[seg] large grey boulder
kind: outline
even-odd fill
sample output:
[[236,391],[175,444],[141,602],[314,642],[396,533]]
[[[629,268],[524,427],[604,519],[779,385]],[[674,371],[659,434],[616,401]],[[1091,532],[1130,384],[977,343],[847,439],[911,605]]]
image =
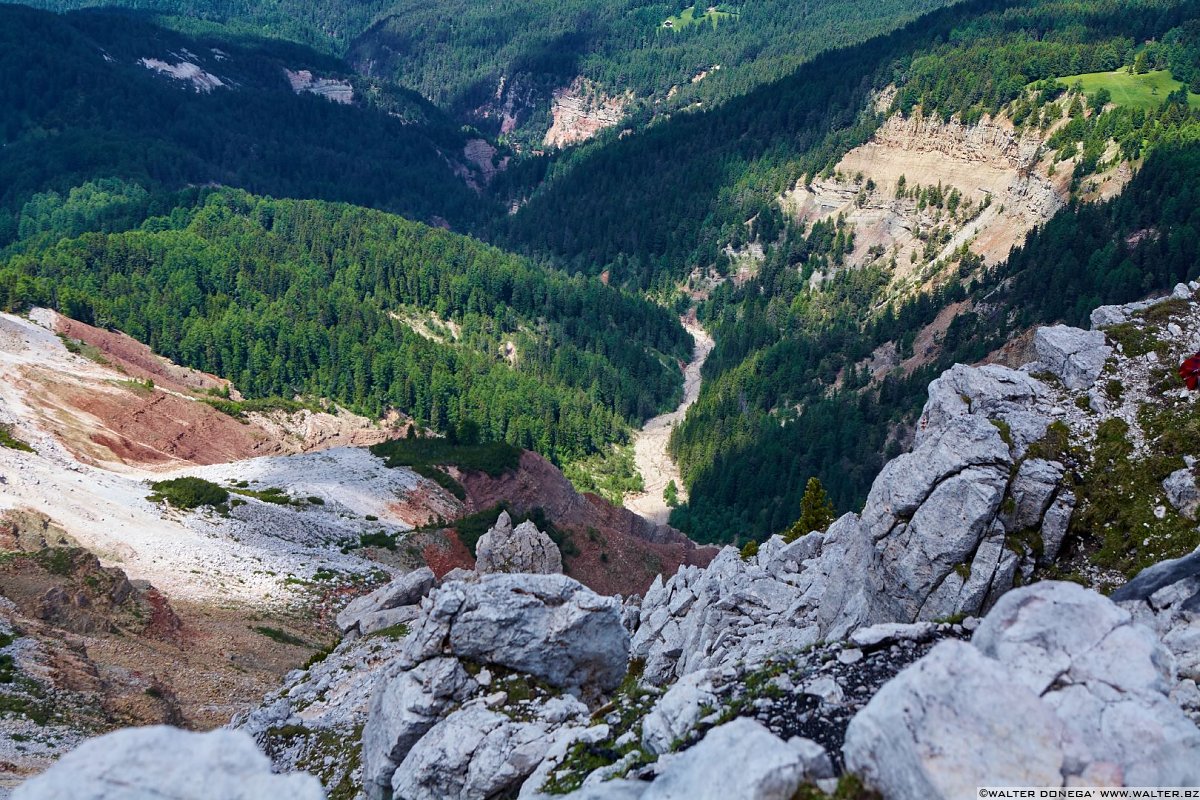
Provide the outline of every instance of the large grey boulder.
[[409,622],[418,615],[417,603],[436,585],[436,578],[430,567],[422,567],[396,579],[367,595],[354,599],[336,616],[336,623],[343,634],[367,634],[392,625]]
[[697,744],[671,760],[666,769],[641,796],[645,800],[694,800],[698,798],[738,798],[742,800],[790,800],[802,782],[830,777],[833,771],[826,753],[809,740],[797,739],[785,742],[756,721],[742,717],[714,728]]
[[1149,628],[1133,622],[1130,613],[1095,592],[1070,583],[1047,582],[1005,596],[983,622],[972,640],[982,652],[1006,665],[1012,675],[1041,694],[1044,701],[1054,709],[1064,725],[1065,776],[1081,774],[1092,764],[1117,765],[1127,786],[1197,785],[1200,781],[1200,731],[1168,697],[1175,682],[1175,663],[1168,649]]
[[1030,689],[1016,681],[1003,667],[968,644],[949,640],[936,646],[929,654],[885,685],[849,724],[843,749],[847,770],[861,777],[865,783],[895,800],[928,800],[972,796],[978,786],[1060,786],[1063,760],[1061,723]]
[[603,691],[616,688],[628,670],[629,636],[622,623],[620,602],[614,598],[601,596],[563,575],[492,574],[483,576],[478,584],[447,584],[436,592],[437,596],[420,629],[413,633],[418,641],[444,643],[455,657],[487,664],[495,664],[539,677],[554,686],[563,688],[592,687]]
[[438,721],[452,706],[466,700],[478,687],[455,658],[442,657],[431,659],[381,682],[376,690],[362,735],[363,785],[369,798],[387,797],[396,767],[407,755],[410,750]]
[[490,797],[516,789],[542,761],[554,739],[553,733],[564,719],[586,718],[587,707],[575,700],[559,698],[557,704],[569,707],[554,715],[556,722],[540,719],[519,721],[477,703],[453,712],[420,739],[397,768],[392,779],[393,797],[408,800],[471,800]]
[[[477,582],[445,582],[422,600],[422,615],[414,624],[388,673],[379,680],[363,734],[363,784],[369,798],[386,797],[398,768],[453,708],[481,692],[482,687],[464,668],[463,661],[483,667],[502,667],[531,675],[555,687],[593,694],[617,687],[628,669],[629,635],[622,623],[621,607],[617,599],[598,595],[564,575],[493,574],[481,576]],[[427,748],[405,771],[404,786],[455,786],[456,777],[425,777],[425,767],[416,768],[434,752]],[[510,744],[523,749],[519,736],[498,735],[487,742],[487,752],[497,752]],[[453,726],[438,734],[442,739]]]
[[[1112,598],[1133,614],[1136,620],[1154,629],[1175,657],[1178,675],[1186,681],[1200,681],[1200,550],[1186,556],[1162,562],[1147,568],[1112,594]],[[1200,712],[1200,701],[1192,687],[1176,687],[1183,689],[1178,695],[1193,711]]]
[[1103,332],[1096,330],[1087,331],[1063,325],[1039,328],[1035,333],[1034,346],[1040,364],[1059,378],[1069,390],[1086,390],[1094,384],[1112,351]]
[[295,800],[323,800],[324,792],[317,778],[303,773],[273,774],[270,761],[260,752],[249,734],[227,730],[197,733],[166,726],[155,726],[119,730],[87,741],[57,761],[50,769],[19,786],[12,795],[15,800],[257,800],[268,797],[285,797]]
[[889,798],[955,798],[973,793],[976,786],[1033,786],[1094,785],[1097,781],[1135,786],[1196,785],[1200,780],[1200,731],[1168,697],[1174,682],[1174,661],[1152,630],[1133,622],[1129,613],[1102,596],[1072,583],[1043,582],[1004,594],[976,631],[972,643],[944,642],[883,687],[849,725],[843,750],[847,767]]
[[530,521],[523,522],[514,529],[508,514],[502,511],[495,525],[480,538],[476,547],[477,558],[476,567],[480,573],[512,573],[555,574],[563,572],[561,554],[558,547],[548,535],[542,532]]

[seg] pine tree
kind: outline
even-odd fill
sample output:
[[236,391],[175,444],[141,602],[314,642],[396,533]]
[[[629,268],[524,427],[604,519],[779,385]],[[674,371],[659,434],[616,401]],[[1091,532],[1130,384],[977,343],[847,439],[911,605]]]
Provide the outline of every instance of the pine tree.
[[805,492],[801,500],[801,516],[784,535],[785,541],[791,542],[812,531],[823,531],[835,520],[835,509],[819,479],[811,476],[806,485]]

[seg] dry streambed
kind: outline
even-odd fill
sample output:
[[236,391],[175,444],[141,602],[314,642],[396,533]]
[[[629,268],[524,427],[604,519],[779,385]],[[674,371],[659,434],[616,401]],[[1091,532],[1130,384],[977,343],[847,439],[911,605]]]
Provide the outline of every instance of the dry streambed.
[[635,436],[634,443],[635,464],[644,481],[645,491],[627,496],[624,503],[625,507],[654,522],[662,524],[667,523],[671,510],[664,498],[664,491],[673,479],[678,488],[680,501],[687,499],[678,467],[668,451],[669,437],[674,426],[683,419],[688,408],[698,397],[702,383],[701,370],[714,345],[713,339],[700,327],[685,321],[685,327],[695,341],[692,359],[684,369],[684,396],[678,407],[670,412],[650,419]]

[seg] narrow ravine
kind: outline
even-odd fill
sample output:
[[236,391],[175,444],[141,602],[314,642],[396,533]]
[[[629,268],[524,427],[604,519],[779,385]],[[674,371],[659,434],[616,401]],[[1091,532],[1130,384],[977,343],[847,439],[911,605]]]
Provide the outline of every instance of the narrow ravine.
[[674,411],[650,419],[634,437],[634,455],[636,467],[642,476],[645,486],[645,492],[626,496],[625,507],[654,522],[667,523],[671,510],[666,504],[663,493],[670,481],[674,480],[679,490],[680,503],[687,498],[678,467],[668,452],[668,441],[673,426],[683,420],[687,409],[698,397],[702,383],[701,370],[714,345],[713,339],[692,320],[684,318],[682,322],[695,341],[692,359],[684,369],[684,398]]

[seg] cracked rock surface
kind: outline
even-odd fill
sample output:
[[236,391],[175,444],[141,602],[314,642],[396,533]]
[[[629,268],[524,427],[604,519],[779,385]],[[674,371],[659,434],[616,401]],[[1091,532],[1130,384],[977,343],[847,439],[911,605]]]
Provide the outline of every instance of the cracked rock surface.
[[1133,622],[1131,614],[1093,591],[1068,583],[1047,581],[1007,593],[983,621],[970,643],[944,642],[883,687],[848,727],[844,749],[847,766],[888,797],[956,798],[1000,775],[1015,786],[1174,786],[1200,783],[1200,731],[1169,698],[1174,669],[1172,656],[1150,629]]
[[501,511],[495,525],[478,540],[476,569],[481,573],[523,573],[550,574],[563,573],[561,554],[558,547],[548,535],[542,532],[529,520],[513,528],[508,512]]

